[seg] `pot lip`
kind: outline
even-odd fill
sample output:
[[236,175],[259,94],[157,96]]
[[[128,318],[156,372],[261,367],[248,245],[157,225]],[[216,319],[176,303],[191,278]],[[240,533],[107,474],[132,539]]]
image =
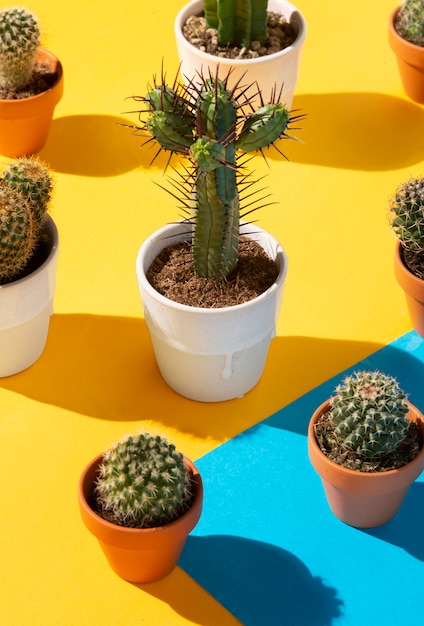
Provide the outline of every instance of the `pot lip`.
[[[350,469],[336,463],[327,457],[320,448],[315,438],[314,429],[315,424],[324,411],[328,410],[330,405],[330,400],[329,398],[316,408],[309,423],[307,436],[310,453],[318,459],[319,463],[334,472],[354,480],[363,479],[369,482],[384,479],[390,479],[391,477],[398,476],[411,471],[415,466],[424,465],[424,442],[418,455],[410,462],[398,468],[380,472],[362,472]],[[424,436],[424,417],[420,410],[410,402],[406,401],[410,409],[409,417],[412,413],[416,418],[412,420],[418,422],[422,437]]]
[[411,54],[411,61],[419,62],[419,61],[423,62],[424,58],[424,48],[405,39],[397,32],[394,26],[394,21],[397,14],[401,7],[399,4],[390,14],[389,19],[389,42],[394,52],[401,56],[400,50],[407,51],[410,56]]
[[248,65],[246,64],[260,66],[267,62],[278,59],[287,55],[294,50],[302,46],[306,37],[307,27],[305,19],[303,15],[296,6],[286,0],[274,0],[277,2],[285,5],[291,11],[290,16],[295,14],[299,27],[299,32],[293,44],[278,52],[273,53],[269,55],[251,59],[230,59],[223,57],[222,58],[202,51],[188,41],[184,36],[182,32],[182,26],[184,21],[195,11],[195,6],[201,8],[203,3],[202,0],[191,0],[182,7],[182,8],[177,14],[174,24],[174,30],[176,38],[183,43],[186,47],[194,52],[201,58],[209,62],[212,60],[223,66],[231,66],[238,67]]
[[[161,302],[169,308],[173,308],[188,314],[220,316],[233,312],[239,312],[247,308],[252,308],[259,305],[262,301],[267,299],[282,286],[286,277],[288,261],[287,256],[284,250],[277,240],[269,233],[256,225],[240,222],[240,227],[248,225],[254,229],[252,234],[259,233],[269,237],[276,245],[276,256],[274,260],[281,259],[278,276],[273,284],[264,292],[258,296],[246,302],[231,306],[216,308],[205,308],[186,305],[172,300],[164,296],[154,289],[147,279],[144,269],[144,259],[153,239],[162,235],[166,236],[169,230],[173,229],[177,230],[184,226],[184,221],[180,221],[167,224],[153,232],[150,236],[146,238],[139,249],[136,260],[136,271],[138,279],[146,293],[159,302]],[[173,235],[168,235],[168,237],[184,237],[183,232],[178,232]],[[190,236],[189,230],[186,237]]]
[[[190,508],[185,511],[180,517],[164,525],[150,528],[134,528],[118,525],[105,519],[96,513],[91,507],[88,502],[84,492],[84,486],[88,472],[94,467],[100,463],[103,453],[100,453],[86,465],[81,474],[78,483],[77,493],[79,502],[85,513],[96,525],[104,527],[114,533],[124,534],[128,537],[133,536],[142,536],[154,535],[167,529],[171,530],[186,523],[187,519],[192,515],[197,513],[197,509],[201,509],[203,498],[203,482],[199,470],[191,460],[184,456],[184,460],[186,467],[192,472],[192,479],[196,486],[196,491],[194,500]],[[201,516],[199,510],[198,516]]]
[[57,227],[53,219],[50,215],[47,215],[46,221],[44,226],[49,236],[50,249],[48,254],[44,261],[34,270],[30,273],[21,278],[19,278],[3,285],[0,284],[0,290],[5,290],[19,287],[30,280],[37,275],[42,272],[55,256],[58,250],[59,242],[59,235]]

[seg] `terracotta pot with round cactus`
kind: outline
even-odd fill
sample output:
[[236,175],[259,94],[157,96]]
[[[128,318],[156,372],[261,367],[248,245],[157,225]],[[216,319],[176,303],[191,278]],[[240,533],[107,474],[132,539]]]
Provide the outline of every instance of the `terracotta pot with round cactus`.
[[310,420],[308,431],[308,450],[312,465],[321,478],[330,508],[340,520],[350,525],[361,528],[375,527],[384,524],[395,516],[410,486],[424,469],[424,418],[421,412],[407,400],[406,395],[395,378],[382,372],[376,371],[358,371],[346,376],[336,388],[333,396],[318,407]]
[[169,574],[177,563],[188,535],[197,523],[202,510],[203,494],[202,480],[196,467],[162,436],[143,433],[127,436],[90,462],[81,475],[78,488],[78,494],[81,516],[86,526],[98,540],[112,569],[122,578],[131,582],[142,583],[155,581]]
[[404,89],[408,96],[413,100],[419,103],[424,103],[424,0],[405,0],[401,6],[396,8],[390,15],[389,24],[389,43],[397,59],[398,67]]
[[398,187],[389,202],[389,216],[391,229],[398,241],[395,250],[394,268],[396,279],[404,291],[410,318],[413,326],[417,333],[424,337],[424,177],[411,177]]
[[43,351],[46,343],[54,295],[58,247],[58,232],[52,219],[47,212],[52,198],[53,182],[47,165],[35,157],[20,157],[9,164],[0,177],[0,376],[12,375],[28,367],[37,360]]
[[50,52],[42,48],[40,40],[41,34],[37,16],[25,8],[13,7],[0,10],[0,154],[12,157],[32,155],[41,150],[47,139],[55,107],[63,95],[63,70],[60,61]]

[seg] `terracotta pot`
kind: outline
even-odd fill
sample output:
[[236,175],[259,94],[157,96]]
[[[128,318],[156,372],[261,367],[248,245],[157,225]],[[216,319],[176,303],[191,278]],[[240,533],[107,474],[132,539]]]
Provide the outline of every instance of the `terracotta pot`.
[[406,266],[402,257],[402,247],[399,241],[397,242],[394,259],[394,270],[395,276],[399,284],[404,291],[409,314],[414,329],[420,336],[424,337],[424,280],[414,275]]
[[394,27],[394,20],[398,12],[400,7],[398,7],[390,14],[388,35],[390,45],[397,58],[398,67],[404,89],[408,96],[417,103],[424,103],[424,47],[416,45],[406,40],[399,35]]
[[[352,526],[360,528],[369,528],[381,525],[393,518],[402,503],[410,485],[414,482],[424,469],[424,447],[413,461],[400,468],[384,472],[365,473],[348,469],[333,462],[322,452],[316,441],[314,433],[314,426],[320,416],[329,410],[330,403],[328,399],[316,409],[309,424],[308,433],[308,450],[311,463],[321,478],[327,499],[332,512],[342,521]],[[418,422],[422,440],[424,440],[424,418],[421,412],[414,406],[408,403],[410,408],[408,419]]]
[[195,498],[192,507],[176,520],[164,526],[146,529],[127,528],[106,521],[95,512],[90,505],[93,501],[93,487],[102,455],[100,454],[87,465],[80,478],[78,488],[78,497],[81,516],[87,528],[98,540],[110,565],[115,573],[125,580],[135,583],[146,583],[155,581],[169,574],[177,564],[183,549],[188,535],[198,522],[201,514],[203,499],[203,487],[200,473],[192,462],[185,458],[186,467],[192,474],[195,493]]
[[44,146],[48,136],[55,107],[62,97],[64,88],[63,69],[61,63],[51,52],[41,49],[37,53],[37,60],[47,62],[51,65],[51,71],[57,73],[57,81],[51,88],[35,96],[17,100],[0,100],[0,154],[10,157],[28,156],[37,152]]

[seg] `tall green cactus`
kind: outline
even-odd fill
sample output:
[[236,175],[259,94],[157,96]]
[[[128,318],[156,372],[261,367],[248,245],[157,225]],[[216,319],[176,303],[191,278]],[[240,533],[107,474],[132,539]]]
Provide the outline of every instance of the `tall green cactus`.
[[7,85],[16,90],[23,88],[30,82],[36,52],[40,45],[40,30],[36,16],[25,8],[14,7],[0,10],[0,84]]
[[395,450],[405,439],[409,426],[407,415],[409,408],[405,401],[406,395],[395,378],[378,371],[360,371],[347,376],[336,389],[336,394],[329,400],[332,408],[330,415],[332,422],[335,426],[335,434],[340,442],[347,448],[367,458],[378,458]]
[[405,39],[416,45],[423,47],[424,45],[424,0],[406,0],[401,6],[395,18],[395,27],[398,33]]
[[281,137],[290,138],[286,133],[289,123],[298,117],[291,118],[288,110],[278,102],[267,103],[247,114],[242,90],[238,87],[228,88],[228,78],[221,80],[214,76],[200,77],[198,83],[191,82],[189,86],[177,83],[170,87],[163,82],[154,86],[143,99],[148,105],[148,116],[144,127],[161,148],[184,155],[190,160],[192,168],[184,179],[184,191],[181,200],[190,216],[187,221],[193,224],[193,235],[192,250],[195,271],[198,276],[212,279],[218,283],[229,276],[237,264],[239,249],[240,200],[238,185],[241,175],[246,184],[246,174],[243,166],[238,163],[238,155],[257,151],[272,144]]
[[251,41],[257,41],[264,43],[267,37],[267,12],[268,0],[204,0],[204,10],[206,21],[206,28],[212,28],[217,30],[219,45],[224,46],[228,44],[235,44],[241,47],[249,47]]
[[406,249],[414,253],[420,253],[424,252],[424,177],[419,178],[411,177],[398,187],[389,202],[390,216],[390,224],[392,231]]
[[52,179],[47,166],[35,157],[20,157],[15,161],[11,162],[0,180],[0,283],[7,282],[18,276],[28,263],[39,241],[41,230],[44,224],[52,193]]

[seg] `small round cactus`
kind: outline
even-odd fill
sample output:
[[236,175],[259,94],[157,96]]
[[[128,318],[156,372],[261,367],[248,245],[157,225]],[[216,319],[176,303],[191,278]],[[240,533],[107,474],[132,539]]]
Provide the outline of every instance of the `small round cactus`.
[[52,194],[53,182],[47,166],[35,157],[21,157],[10,163],[0,179],[0,283],[8,282],[18,276],[28,263],[39,241],[42,228],[44,224]]
[[40,30],[36,16],[25,8],[5,8],[0,13],[0,84],[6,84],[16,90],[22,89],[29,83],[32,75],[35,55],[40,45]]
[[398,187],[395,193],[389,202],[390,216],[390,225],[395,235],[400,241],[404,247],[414,253],[424,252],[424,177],[418,178],[412,177]]
[[190,505],[192,492],[190,476],[186,468],[183,455],[176,450],[175,445],[158,435],[145,434],[129,435],[104,452],[95,489],[97,503],[100,514],[107,520],[122,526],[141,528],[161,526],[178,518]]
[[409,411],[405,395],[396,379],[377,370],[375,371],[360,371],[347,376],[336,388],[336,394],[330,400],[331,409],[330,418],[335,427],[334,433],[338,440],[347,448],[366,458],[379,458],[386,454],[394,451],[405,439],[410,424],[407,415]]
[[424,45],[424,0],[406,0],[402,5],[397,14],[395,22],[395,26],[396,30],[400,36],[414,44],[423,47]]

